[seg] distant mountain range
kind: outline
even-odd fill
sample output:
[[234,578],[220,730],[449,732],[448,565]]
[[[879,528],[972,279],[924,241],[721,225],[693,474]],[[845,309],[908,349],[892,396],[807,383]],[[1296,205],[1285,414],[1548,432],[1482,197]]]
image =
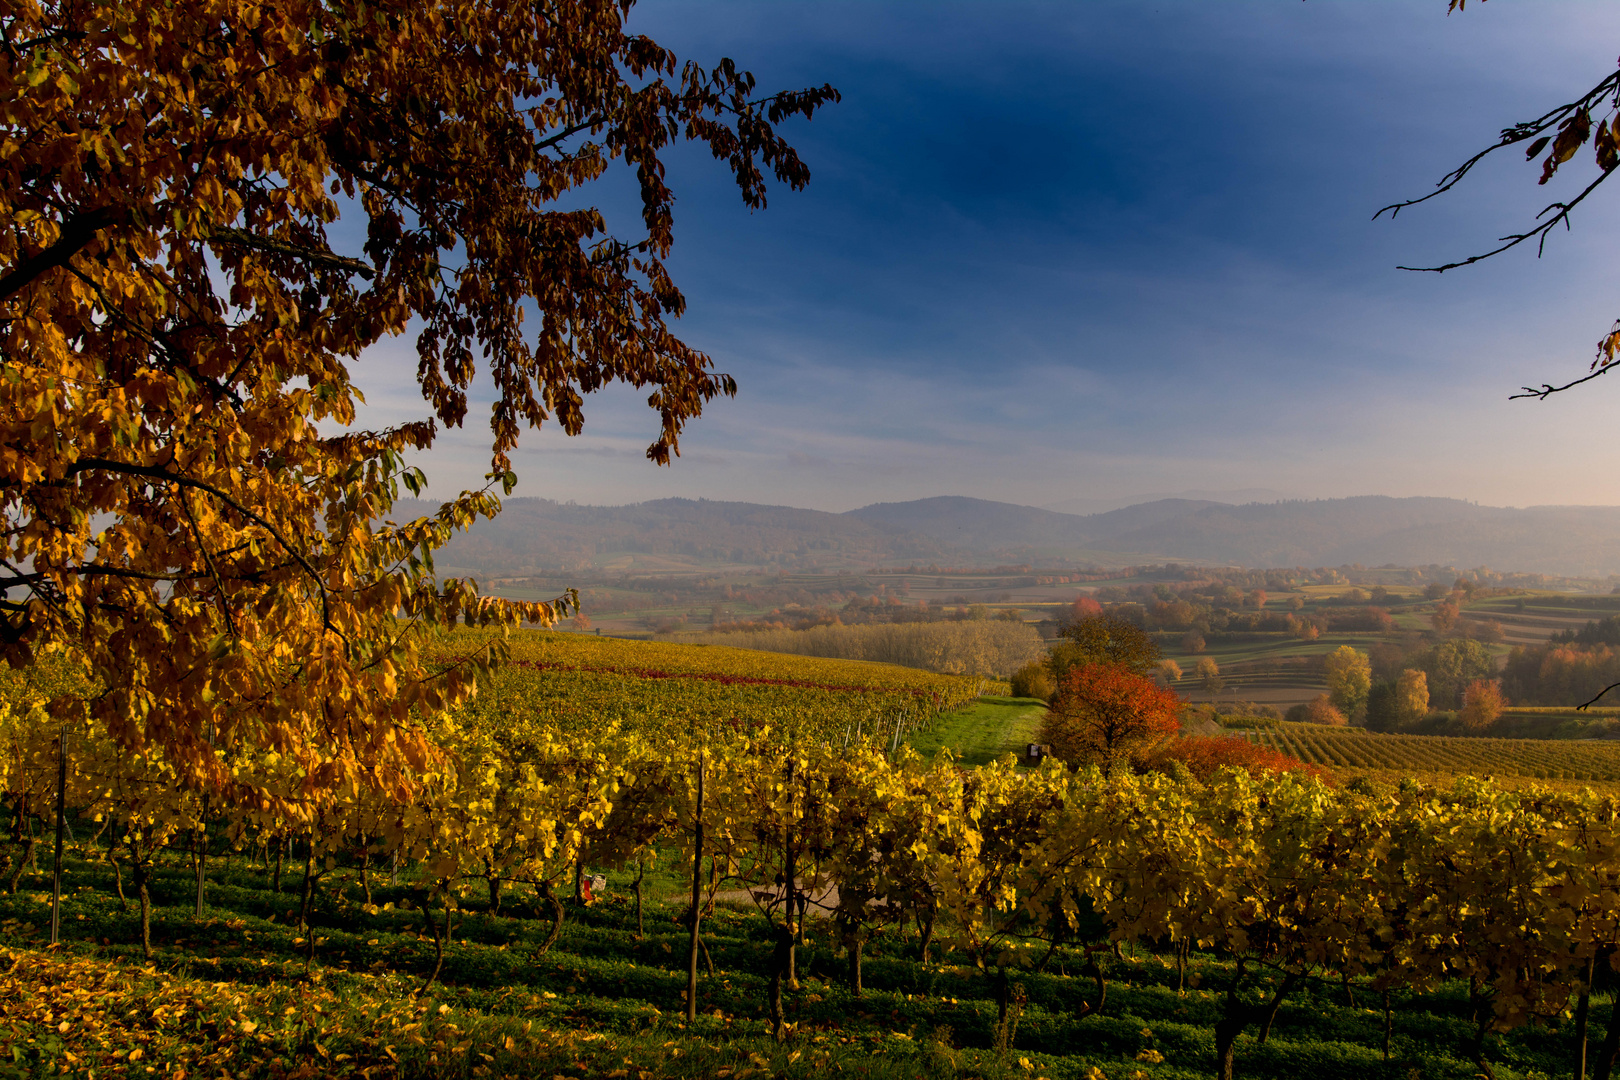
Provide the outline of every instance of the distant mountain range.
[[[1090,565],[1172,561],[1252,567],[1431,564],[1593,577],[1620,573],[1620,507],[1493,508],[1452,499],[1368,497],[1237,504],[1202,499],[1161,499],[1086,516],[957,496],[872,505],[842,514],[748,503],[669,499],[617,507],[580,506],[530,498],[509,499],[501,516],[457,537],[437,558],[442,567],[494,576],[661,564],[671,569],[730,566],[761,566],[799,571],[849,569],[912,563]],[[396,518],[429,512],[431,504],[399,505]]]
[[1042,505],[1044,509],[1075,515],[1091,515],[1165,499],[1209,501],[1235,505],[1276,502],[1296,498],[1294,494],[1267,488],[1243,488],[1222,490],[1196,489],[1139,495],[1135,497],[1075,497]]

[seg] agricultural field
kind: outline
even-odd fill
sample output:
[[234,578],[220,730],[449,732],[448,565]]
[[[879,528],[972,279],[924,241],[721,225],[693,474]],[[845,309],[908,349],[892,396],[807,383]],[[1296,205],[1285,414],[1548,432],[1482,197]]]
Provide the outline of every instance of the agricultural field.
[[1620,790],[1620,742],[1466,737],[1372,733],[1360,728],[1274,721],[1271,725],[1242,733],[1252,741],[1282,751],[1310,764],[1327,766],[1346,779],[1365,773],[1397,778],[1465,775],[1589,783],[1610,790]]
[[509,650],[509,662],[486,677],[466,714],[472,722],[505,728],[538,727],[598,737],[612,729],[683,732],[708,727],[719,720],[753,729],[772,727],[853,739],[879,730],[900,736],[928,727],[939,713],[966,706],[984,693],[1006,690],[1006,684],[985,678],[950,676],[890,665],[785,655],[732,648],[633,641],[525,629],[511,636],[463,630],[444,637],[432,652],[446,663],[498,643]]
[[[667,870],[646,876],[639,931],[630,873],[607,871],[608,889],[589,906],[572,905],[555,945],[540,953],[549,922],[523,902],[495,915],[474,899],[465,904],[446,936],[440,978],[417,997],[435,963],[435,944],[414,904],[420,895],[408,873],[394,886],[379,874],[368,906],[357,870],[343,867],[321,882],[308,930],[296,925],[300,895],[293,874],[276,890],[273,871],[252,852],[219,853],[201,917],[191,904],[192,870],[180,854],[163,860],[153,879],[155,957],[142,958],[133,908],[120,905],[108,866],[92,843],[69,845],[61,948],[48,951],[49,895],[47,875],[27,875],[17,893],[0,896],[0,1038],[7,1076],[287,1078],[291,1076],[593,1078],[759,1080],[770,1078],[1000,1078],[1201,1080],[1214,1072],[1213,1030],[1233,968],[1229,958],[1197,948],[1185,956],[1129,945],[1102,960],[1109,996],[1100,1012],[1082,1018],[1083,1001],[1096,992],[1082,951],[1062,946],[1044,971],[1016,968],[1010,976],[1013,1020],[998,1022],[997,979],[948,946],[923,965],[915,929],[880,931],[867,943],[861,994],[851,993],[833,922],[810,918],[797,956],[799,983],[783,994],[791,1032],[781,1045],[769,1037],[769,927],[750,903],[726,902],[704,925],[709,960],[699,980],[699,1017],[683,1021],[685,932],[679,880]],[[1289,995],[1264,1043],[1251,1031],[1237,1047],[1237,1075],[1257,1080],[1398,1078],[1468,1080],[1477,1074],[1465,985],[1426,995],[1391,994],[1386,1056],[1384,999],[1373,989],[1328,978],[1308,981]],[[1568,1020],[1488,1037],[1485,1050],[1499,1080],[1567,1075],[1574,1045]],[[1606,993],[1592,1014],[1595,1033],[1609,1020]]]
[[[6,803],[12,825],[0,895],[0,1047],[14,1076],[403,1077],[670,1078],[889,1077],[1180,1080],[1216,1072],[1222,1022],[1247,1016],[1230,1052],[1239,1077],[1394,1077],[1527,1079],[1568,1073],[1579,1040],[1566,1003],[1533,1023],[1510,1003],[1569,991],[1568,971],[1489,951],[1452,896],[1479,897],[1474,877],[1426,880],[1442,867],[1492,875],[1498,846],[1607,873],[1620,816],[1612,807],[1478,786],[1381,795],[1289,777],[1192,781],[995,764],[1033,736],[1041,703],[984,694],[1005,686],[884,665],[525,631],[506,643],[511,656],[444,733],[452,759],[403,806],[338,795],[306,808],[238,813],[163,789],[150,764],[73,744],[58,946],[49,951],[53,756],[30,749],[26,703],[27,680],[7,679]],[[1324,964],[1337,921],[1298,924],[1284,952],[1253,947],[1272,914],[1304,910],[1293,886],[1324,871],[1287,838],[1302,830],[1405,839],[1428,855],[1403,868],[1359,847],[1353,886],[1426,891],[1435,917],[1456,921],[1398,941],[1404,961],[1357,953]],[[1256,740],[1295,736],[1349,777],[1363,743],[1430,747],[1415,765],[1466,768],[1498,741],[1386,737],[1279,725],[1250,732]],[[1530,743],[1585,754],[1542,770],[1620,778],[1620,746]],[[1548,983],[1473,997],[1452,972],[1552,971]],[[1491,879],[1518,919],[1560,918],[1555,895]],[[1557,828],[1520,836],[1518,823],[1598,820],[1587,849],[1547,847]],[[457,630],[433,646],[442,663],[502,642],[495,634]],[[1605,980],[1588,1010],[1595,1039],[1617,1011]],[[802,881],[808,906],[798,921],[784,919],[781,882]]]
[[1502,625],[1505,643],[1509,645],[1531,645],[1544,643],[1554,632],[1580,629],[1586,622],[1601,620],[1620,612],[1620,596],[1527,592],[1522,595],[1490,597],[1473,602],[1468,609],[1471,614],[1496,620]]

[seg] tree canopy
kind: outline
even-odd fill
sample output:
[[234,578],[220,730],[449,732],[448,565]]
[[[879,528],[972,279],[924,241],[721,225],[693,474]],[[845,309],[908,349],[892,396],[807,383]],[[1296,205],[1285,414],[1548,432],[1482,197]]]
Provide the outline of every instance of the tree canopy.
[[1156,667],[1160,658],[1159,646],[1139,627],[1111,610],[1068,620],[1058,632],[1065,640],[1053,649],[1050,661],[1054,675],[1060,682],[1069,669],[1082,664],[1092,663],[1116,666],[1138,675],[1145,675]]
[[[409,717],[465,698],[473,659],[431,671],[418,654],[419,628],[453,622],[553,621],[570,603],[500,604],[434,574],[431,551],[455,528],[500,509],[492,486],[513,484],[510,455],[524,426],[581,431],[584,395],[617,380],[645,390],[659,423],[647,457],[668,463],[686,422],[735,384],[668,327],[686,303],[663,264],[673,244],[673,199],[659,154],[681,139],[701,142],[729,169],[747,206],[764,207],[769,177],[798,189],[810,174],[775,126],[838,99],[831,86],[764,96],[730,59],[704,69],[625,29],[629,2],[539,0],[525,5],[347,0],[20,1],[0,15],[0,297],[0,503],[0,657],[16,666],[57,650],[81,667],[94,692],[53,703],[63,720],[86,707],[128,748],[165,753],[186,782],[229,789],[232,747],[255,746],[294,756],[309,788],[359,782],[399,786],[433,751]],[[446,503],[436,516],[399,524],[385,520],[401,486],[420,492],[425,477],[404,459],[465,419],[478,367],[492,378],[490,485]],[[383,337],[414,332],[424,418],[381,430],[358,430],[353,361]],[[616,234],[583,190],[615,168],[630,169],[640,190],[640,223]]]

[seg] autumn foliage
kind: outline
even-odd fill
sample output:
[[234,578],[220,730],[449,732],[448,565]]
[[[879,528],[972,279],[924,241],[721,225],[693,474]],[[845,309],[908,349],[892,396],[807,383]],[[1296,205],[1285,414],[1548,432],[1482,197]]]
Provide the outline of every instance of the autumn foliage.
[[1506,704],[1501,688],[1501,679],[1475,679],[1464,690],[1461,709],[1458,714],[1458,719],[1468,730],[1479,731],[1487,729],[1497,720]]
[[1042,740],[1050,744],[1055,755],[1072,763],[1096,763],[1106,767],[1178,733],[1181,701],[1175,693],[1157,686],[1151,678],[1117,666],[1099,663],[1086,663],[1070,669],[1061,680],[1042,729]]
[[1348,722],[1346,717],[1334,704],[1328,694],[1321,694],[1307,703],[1305,711],[1306,722],[1331,726],[1346,726]]
[[1270,747],[1263,746],[1240,737],[1226,736],[1208,737],[1185,736],[1162,743],[1137,759],[1138,768],[1145,771],[1170,772],[1172,762],[1180,762],[1198,780],[1206,782],[1220,769],[1228,767],[1245,769],[1252,774],[1295,772],[1326,780],[1332,775],[1320,766],[1307,764],[1292,756]]
[[[47,652],[69,656],[96,693],[50,703],[56,718],[170,760],[179,783],[260,799],[233,780],[239,755],[270,748],[297,764],[304,793],[353,784],[397,789],[436,752],[416,720],[466,700],[487,654],[425,664],[420,630],[445,623],[553,622],[570,604],[499,604],[435,573],[431,554],[456,528],[497,512],[520,431],[548,423],[577,434],[585,395],[617,380],[641,390],[656,418],[647,456],[667,462],[684,424],[734,383],[668,329],[685,304],[663,263],[673,244],[673,200],[659,155],[677,140],[699,141],[729,168],[748,207],[764,206],[768,174],[797,189],[809,172],[773,126],[837,98],[831,87],[761,97],[731,61],[703,69],[624,29],[628,3],[446,5],[428,2],[178,0],[164,4],[24,2],[7,6],[0,72],[0,335],[6,358],[0,388],[0,658],[18,667]],[[405,461],[467,418],[472,381],[481,366],[493,381],[489,484],[416,521],[387,521],[401,487],[420,493],[426,478]],[[352,364],[369,347],[412,328],[423,415],[377,431],[359,430]],[[582,189],[617,167],[634,176],[642,213],[628,236],[613,235]]]

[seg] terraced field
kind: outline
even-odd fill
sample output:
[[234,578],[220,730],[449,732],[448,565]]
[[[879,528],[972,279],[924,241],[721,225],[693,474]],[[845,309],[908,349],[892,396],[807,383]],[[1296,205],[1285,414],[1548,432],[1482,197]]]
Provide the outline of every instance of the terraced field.
[[1580,630],[1588,621],[1605,619],[1618,611],[1614,597],[1600,596],[1534,595],[1529,596],[1492,598],[1468,605],[1466,612],[1470,617],[1495,620],[1501,623],[1506,645],[1532,645],[1544,643],[1555,631]]

